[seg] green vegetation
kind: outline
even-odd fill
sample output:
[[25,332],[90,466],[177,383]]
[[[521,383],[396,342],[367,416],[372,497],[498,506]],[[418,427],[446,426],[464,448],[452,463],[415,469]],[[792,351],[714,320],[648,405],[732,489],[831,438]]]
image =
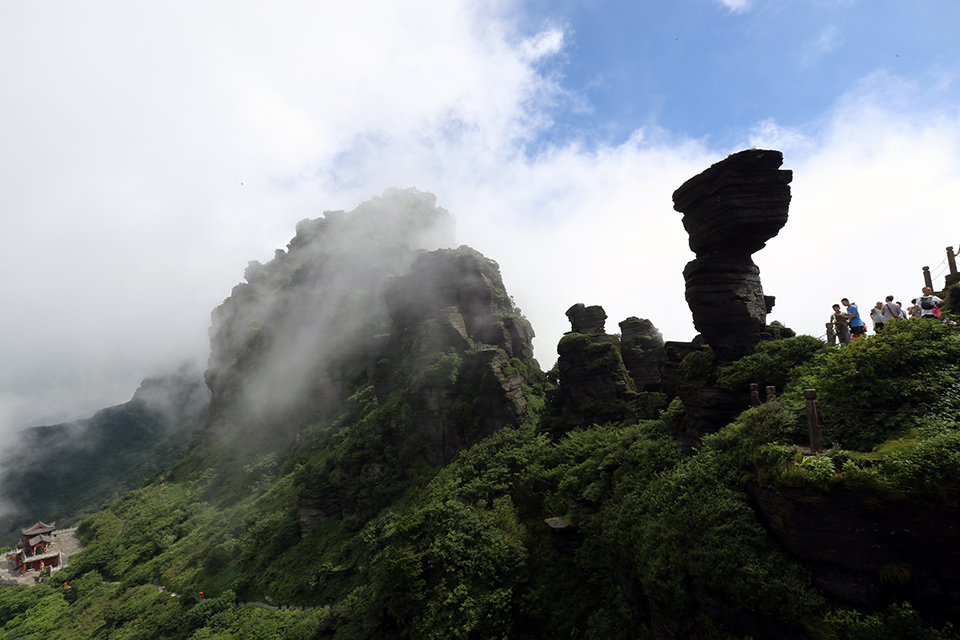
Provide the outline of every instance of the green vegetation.
[[[673,436],[685,410],[679,400],[650,399],[655,418],[612,421],[600,410],[595,424],[557,435],[538,421],[552,410],[547,391],[555,382],[520,357],[503,362],[498,375],[506,379],[527,372],[528,413],[523,424],[494,432],[444,465],[429,463],[419,443],[424,434],[408,394],[438,385],[449,390],[455,411],[478,415],[467,363],[485,353],[442,351],[407,360],[400,386],[380,397],[374,382],[358,385],[337,415],[303,430],[300,438],[224,465],[212,441],[197,443],[179,464],[86,519],[77,532],[87,547],[47,584],[0,590],[0,635],[4,638],[157,638],[190,639],[265,638],[645,638],[668,628],[676,637],[771,637],[800,633],[812,638],[957,638],[954,611],[932,611],[894,597],[880,609],[861,610],[832,599],[817,586],[809,566],[785,552],[758,517],[750,492],[797,492],[814,505],[843,488],[877,508],[919,500],[955,510],[960,490],[960,336],[948,325],[914,321],[889,323],[889,329],[837,350],[804,336],[761,345],[756,353],[718,371],[718,384],[740,390],[745,382],[778,385],[779,401],[750,409],[685,455]],[[806,456],[802,389],[819,391],[828,451]],[[716,370],[708,350],[683,364],[688,377]],[[879,577],[881,585],[909,582],[911,568],[890,563]],[[615,366],[608,347],[584,345]],[[275,610],[242,603],[255,601],[284,607]]]

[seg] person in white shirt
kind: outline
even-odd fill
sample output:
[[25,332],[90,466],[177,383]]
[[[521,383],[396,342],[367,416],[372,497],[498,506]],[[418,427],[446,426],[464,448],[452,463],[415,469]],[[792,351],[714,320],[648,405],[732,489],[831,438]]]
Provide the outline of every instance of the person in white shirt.
[[917,299],[917,304],[918,316],[921,318],[935,318],[934,308],[939,307],[943,300],[937,296],[933,294],[933,290],[929,287],[922,288],[922,296]]

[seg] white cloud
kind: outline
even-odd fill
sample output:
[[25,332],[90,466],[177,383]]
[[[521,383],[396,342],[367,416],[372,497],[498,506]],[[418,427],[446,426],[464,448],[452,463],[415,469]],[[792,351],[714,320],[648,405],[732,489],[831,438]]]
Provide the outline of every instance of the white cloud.
[[784,165],[795,170],[790,222],[762,255],[763,283],[774,293],[783,293],[773,314],[809,334],[820,335],[829,313],[829,305],[845,296],[867,307],[891,293],[903,302],[917,295],[923,284],[922,266],[935,266],[945,259],[945,247],[960,238],[954,204],[960,195],[960,117],[955,110],[933,106],[944,102],[929,94],[918,95],[914,87],[894,77],[873,77],[842,99],[810,148]]
[[829,26],[823,29],[815,40],[806,44],[804,47],[800,63],[801,67],[808,67],[831,54],[843,45],[844,41],[843,35],[837,27]]
[[813,143],[800,129],[793,127],[783,127],[779,125],[772,119],[768,119],[757,124],[750,133],[749,140],[750,147],[766,149],[776,149],[782,151],[785,155],[789,155],[793,152],[806,152],[812,147]]
[[720,4],[726,8],[732,13],[736,14],[743,13],[750,9],[752,4],[751,0],[718,0]]

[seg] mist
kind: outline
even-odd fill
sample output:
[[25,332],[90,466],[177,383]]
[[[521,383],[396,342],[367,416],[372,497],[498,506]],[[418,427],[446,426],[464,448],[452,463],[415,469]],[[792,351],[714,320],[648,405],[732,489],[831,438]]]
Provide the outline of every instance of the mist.
[[210,392],[203,383],[202,369],[192,363],[184,363],[174,371],[144,380],[127,402],[99,410],[89,417],[63,423],[30,428],[8,436],[0,456],[0,495],[5,496],[0,505],[0,539],[13,543],[18,529],[40,518],[46,521],[74,521],[85,512],[137,486],[152,474],[173,464],[183,453],[193,433],[204,425],[210,400]]
[[[387,189],[384,194],[362,203],[350,212],[326,211],[321,218],[301,220],[286,250],[277,250],[274,259],[267,263],[251,262],[245,272],[246,283],[238,284],[224,303],[214,310],[211,331],[211,355],[205,378],[213,394],[208,429],[217,432],[255,429],[274,442],[340,410],[346,389],[359,377],[369,375],[376,361],[378,335],[385,337],[389,320],[384,293],[392,278],[406,274],[420,252],[454,245],[454,218],[436,203],[435,195],[413,189]],[[257,438],[245,447],[263,446]]]

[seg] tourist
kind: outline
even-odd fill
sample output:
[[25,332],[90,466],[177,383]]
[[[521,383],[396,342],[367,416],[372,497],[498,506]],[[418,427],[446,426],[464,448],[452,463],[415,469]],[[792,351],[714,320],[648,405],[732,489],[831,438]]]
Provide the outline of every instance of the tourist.
[[883,329],[885,320],[886,319],[883,313],[883,302],[878,301],[873,309],[871,309],[871,319],[873,323],[875,334]]
[[887,322],[893,319],[898,318],[905,317],[905,314],[902,315],[902,309],[898,302],[894,302],[894,298],[892,295],[888,295],[882,309],[882,314],[884,318],[884,322]]
[[933,294],[933,290],[929,287],[922,288],[922,296],[916,300],[917,310],[917,317],[929,319],[936,319],[939,315],[939,307],[943,300],[937,296]]
[[896,301],[896,305],[899,307],[900,311],[900,318],[903,319],[909,319],[910,316],[908,314],[906,309],[905,309],[900,301]]
[[866,328],[864,323],[860,316],[858,309],[855,303],[851,303],[847,298],[843,298],[841,302],[846,308],[846,316],[850,327],[851,339],[855,340],[866,333]]
[[834,312],[831,316],[831,320],[841,345],[848,344],[850,341],[849,325],[848,321],[839,304],[834,304],[833,307]]

